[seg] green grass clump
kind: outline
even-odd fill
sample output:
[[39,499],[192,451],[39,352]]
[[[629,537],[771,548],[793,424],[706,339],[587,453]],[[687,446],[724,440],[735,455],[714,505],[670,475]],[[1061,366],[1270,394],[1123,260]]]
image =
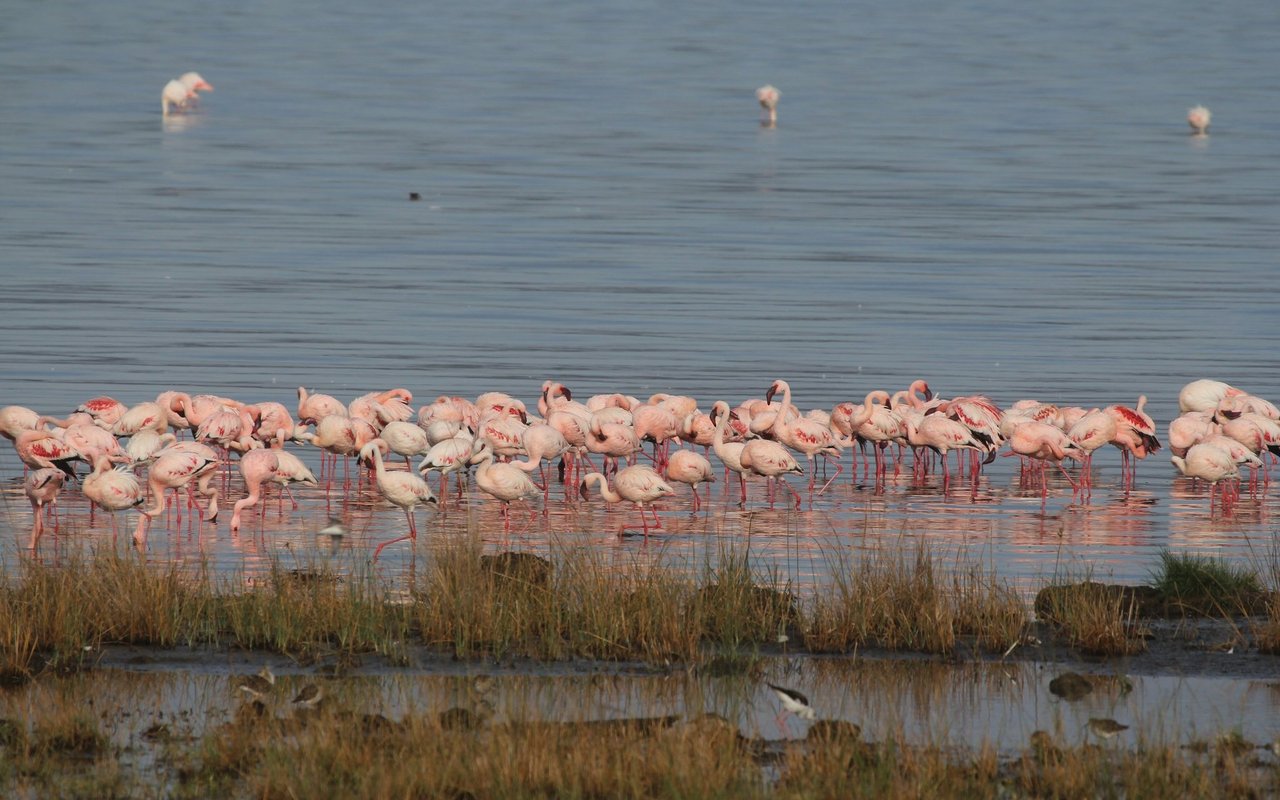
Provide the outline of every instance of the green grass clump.
[[1158,567],[1153,570],[1150,583],[1166,602],[1202,611],[1229,614],[1246,613],[1254,607],[1263,593],[1262,580],[1256,572],[1245,566],[1233,566],[1220,558],[1189,553],[1176,554],[1168,550],[1162,550]]

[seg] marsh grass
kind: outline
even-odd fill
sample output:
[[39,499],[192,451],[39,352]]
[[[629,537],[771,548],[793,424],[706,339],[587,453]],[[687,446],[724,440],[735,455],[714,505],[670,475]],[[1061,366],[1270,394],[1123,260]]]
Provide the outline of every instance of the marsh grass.
[[1189,553],[1174,553],[1166,549],[1160,552],[1159,563],[1151,574],[1150,584],[1167,604],[1206,614],[1225,616],[1248,614],[1258,606],[1264,592],[1261,576],[1250,566],[1234,566],[1220,558]]
[[976,563],[962,564],[949,572],[938,565],[933,551],[920,545],[913,552],[901,553],[879,550],[854,563],[847,560],[833,566],[834,585],[831,592],[814,597],[806,645],[816,652],[843,652],[866,646],[937,653],[953,652],[960,636],[973,636],[979,648],[999,653],[1018,641],[1027,622],[1026,608],[1016,591],[996,577],[992,571]]
[[1117,586],[1111,586],[1091,580],[1091,573],[1087,572],[1082,576],[1065,575],[1065,580],[1042,590],[1036,597],[1035,609],[1041,619],[1053,627],[1066,644],[1090,655],[1106,656],[1129,655],[1141,652],[1147,647],[1137,620],[1137,601],[1134,595]]
[[1019,638],[1027,613],[1016,593],[980,564],[944,569],[923,545],[907,556],[880,552],[855,563],[837,564],[835,585],[803,605],[777,573],[752,567],[748,551],[723,550],[693,570],[661,562],[617,565],[593,548],[553,548],[550,560],[523,553],[485,557],[478,536],[435,545],[426,569],[413,578],[405,597],[393,596],[388,585],[367,572],[341,576],[324,567],[287,570],[277,563],[263,580],[251,583],[238,576],[148,563],[108,549],[54,568],[25,559],[0,595],[0,680],[19,682],[47,669],[72,671],[90,663],[102,646],[119,643],[165,647],[224,646],[284,653],[299,659],[372,653],[407,664],[413,647],[422,646],[466,660],[480,657],[698,663],[725,656],[746,658],[765,650],[849,651],[864,645],[938,653],[953,652],[961,637],[971,637],[983,650],[1001,651]]

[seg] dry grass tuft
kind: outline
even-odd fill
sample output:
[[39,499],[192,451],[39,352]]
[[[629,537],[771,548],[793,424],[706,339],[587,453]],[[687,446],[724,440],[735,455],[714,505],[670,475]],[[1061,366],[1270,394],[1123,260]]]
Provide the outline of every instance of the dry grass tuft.
[[1146,646],[1136,622],[1136,604],[1131,595],[1102,583],[1086,580],[1077,584],[1050,586],[1040,592],[1036,599],[1035,609],[1043,620],[1053,626],[1069,645],[1087,654],[1104,656],[1127,655],[1143,651]]

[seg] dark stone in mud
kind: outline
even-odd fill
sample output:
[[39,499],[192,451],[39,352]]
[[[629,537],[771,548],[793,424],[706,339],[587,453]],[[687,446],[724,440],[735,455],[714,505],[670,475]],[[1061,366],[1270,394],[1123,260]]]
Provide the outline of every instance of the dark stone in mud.
[[485,555],[480,558],[481,569],[494,575],[497,579],[529,585],[545,587],[551,583],[551,563],[548,559],[529,553],[507,551],[494,555]]
[[1046,587],[1037,593],[1034,604],[1035,613],[1042,621],[1055,622],[1055,610],[1069,608],[1081,601],[1096,600],[1096,593],[1101,593],[1107,600],[1116,604],[1126,616],[1131,615],[1136,618],[1175,619],[1185,617],[1217,617],[1250,616],[1266,613],[1268,605],[1275,597],[1274,593],[1262,592],[1246,593],[1226,601],[1209,597],[1167,597],[1154,587],[1105,584],[1093,580],[1076,584],[1058,585]]
[[1048,688],[1051,693],[1070,702],[1076,701],[1090,694],[1093,690],[1093,683],[1084,676],[1074,672],[1066,672],[1051,680]]
[[847,744],[859,741],[861,736],[861,728],[857,724],[842,720],[818,720],[809,728],[805,740],[811,743],[834,744]]

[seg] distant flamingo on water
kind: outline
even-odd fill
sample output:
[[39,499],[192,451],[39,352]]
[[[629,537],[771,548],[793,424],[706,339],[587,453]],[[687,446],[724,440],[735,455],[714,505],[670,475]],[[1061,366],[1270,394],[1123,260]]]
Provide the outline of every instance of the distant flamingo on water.
[[541,491],[525,471],[508,463],[495,463],[493,450],[488,441],[483,441],[470,458],[470,463],[476,466],[475,479],[477,487],[502,503],[502,513],[504,521],[504,532],[510,532],[510,503],[517,500],[531,499],[540,495]]
[[56,503],[58,494],[64,483],[65,475],[61,470],[50,467],[30,471],[24,482],[24,493],[32,506],[33,516],[33,527],[31,533],[30,547],[34,550],[44,529],[43,519],[48,509]]
[[1188,110],[1187,115],[1187,121],[1194,135],[1202,135],[1206,134],[1211,121],[1211,114],[1210,110],[1202,105],[1196,105]]
[[1228,509],[1238,490],[1239,472],[1235,461],[1227,451],[1211,444],[1197,444],[1190,448],[1185,459],[1176,455],[1171,457],[1171,461],[1183,475],[1208,481],[1211,485],[1210,494],[1210,508],[1212,512],[1214,495],[1221,480],[1238,482],[1235,491],[1227,485],[1221,488],[1221,505],[1224,511]]
[[435,505],[437,500],[427,484],[422,478],[411,472],[391,472],[385,469],[382,459],[382,449],[388,447],[383,439],[374,439],[361,448],[359,455],[362,460],[372,458],[374,464],[377,485],[380,492],[385,499],[404,510],[409,524],[409,535],[380,544],[375,550],[375,559],[383,549],[391,544],[408,539],[416,540],[417,532],[413,511],[419,505]]
[[771,127],[777,123],[777,106],[782,93],[772,85],[767,84],[756,89],[756,99],[765,113],[764,124]]
[[775,418],[772,430],[775,439],[790,448],[802,453],[808,461],[810,474],[809,491],[811,500],[816,482],[815,456],[820,455],[835,466],[835,472],[818,493],[824,492],[838,477],[842,470],[840,445],[829,425],[820,424],[812,419],[804,418],[789,420],[787,411],[791,406],[791,388],[787,382],[781,379],[773,381],[765,395],[766,401],[771,402],[778,391],[783,393],[782,406]]

